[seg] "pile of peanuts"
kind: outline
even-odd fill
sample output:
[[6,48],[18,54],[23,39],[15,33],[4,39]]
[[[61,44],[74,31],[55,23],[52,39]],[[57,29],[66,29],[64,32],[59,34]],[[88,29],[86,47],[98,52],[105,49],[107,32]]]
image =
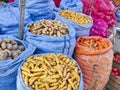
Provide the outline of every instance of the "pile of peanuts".
[[79,85],[80,81],[80,72],[78,68],[78,66],[74,60],[72,60],[68,57],[62,54],[54,54],[50,53],[52,54],[48,54],[37,56],[32,56],[28,57],[21,67],[22,77],[24,82],[26,86],[28,86],[33,89],[36,90],[78,90]]
[[22,53],[23,50],[24,52],[24,46],[22,45],[16,44],[18,43],[14,40],[9,38],[4,38],[6,39],[0,39],[0,60],[14,59],[15,59],[19,56],[18,55]]
[[66,10],[62,10],[62,12],[61,10],[59,14],[64,17],[68,19],[73,21],[78,24],[87,24],[91,22],[91,18],[87,17],[83,14],[80,14],[72,11]]
[[38,35],[44,35],[55,36],[59,36],[57,37],[61,36],[66,35],[69,33],[69,29],[68,29],[67,25],[66,25],[54,20],[41,20],[35,23],[31,23],[29,26],[28,24],[28,30],[32,33]]

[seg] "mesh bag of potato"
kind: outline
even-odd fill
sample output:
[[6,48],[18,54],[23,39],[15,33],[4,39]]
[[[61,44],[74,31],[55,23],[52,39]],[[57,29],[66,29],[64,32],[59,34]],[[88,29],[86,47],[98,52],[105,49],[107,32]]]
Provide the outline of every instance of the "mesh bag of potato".
[[89,16],[85,15],[81,13],[74,12],[69,10],[61,10],[56,16],[56,20],[58,20],[64,22],[68,21],[74,28],[76,31],[76,38],[78,38],[80,36],[89,36],[89,33],[91,28],[93,24],[92,18]]
[[83,75],[84,87],[85,85],[84,90],[102,90],[105,86],[107,83],[108,82],[112,67],[113,56],[112,45],[111,41],[108,39],[97,36],[87,36],[85,37],[80,37],[77,39],[75,53],[75,58],[79,64],[81,68]]
[[48,54],[34,55],[27,58],[25,62],[21,65],[18,72],[17,81],[17,90],[83,90],[84,87],[83,86],[82,73],[79,66],[78,65],[75,60],[66,56],[62,54],[55,54],[52,53]]
[[16,84],[17,70],[22,61],[28,56],[32,54],[33,54],[34,50],[35,52],[35,47],[29,44],[29,45],[25,42],[13,37],[9,36],[1,35],[0,38],[0,90],[16,90]]
[[27,28],[27,33],[25,35],[25,40],[30,43],[37,47],[36,53],[62,53],[66,55],[72,56],[74,50],[75,44],[75,31],[73,27],[69,24],[67,23],[65,24],[58,21],[52,20],[40,20],[40,21],[33,23],[29,24]]

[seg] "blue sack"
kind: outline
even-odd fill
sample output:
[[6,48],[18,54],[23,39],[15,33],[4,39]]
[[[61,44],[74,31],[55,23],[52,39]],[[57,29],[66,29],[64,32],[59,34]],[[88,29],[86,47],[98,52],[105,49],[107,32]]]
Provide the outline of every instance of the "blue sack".
[[80,13],[82,13],[83,3],[79,0],[61,0],[60,7],[61,9],[74,11]]
[[[53,9],[55,5],[54,4],[53,0],[26,0],[26,9],[27,11],[31,16],[32,21],[35,21],[43,19],[50,19],[54,18],[54,16]],[[20,3],[20,0],[15,0],[15,3]]]
[[37,55],[39,52],[39,54],[44,53],[62,53],[66,55],[72,56],[75,46],[75,41],[76,43],[75,38],[75,32],[74,28],[70,25],[69,24],[68,22],[61,22],[65,24],[69,27],[69,34],[68,34],[64,36],[59,37],[44,35],[37,35],[33,34],[27,30],[26,28],[27,32],[25,35],[25,39],[27,42],[32,44],[37,48],[36,51]]
[[93,21],[91,17],[86,15],[84,16],[91,18],[92,22],[87,24],[78,24],[70,20],[65,18],[65,17],[59,15],[59,14],[60,13],[56,14],[56,20],[69,22],[74,28],[76,32],[76,38],[78,38],[80,36],[89,36],[89,33],[91,28],[93,24]]
[[[19,24],[20,12],[18,7],[13,7],[12,5],[8,4],[1,4],[0,7],[0,22],[1,34],[3,35],[7,34],[11,35],[18,36],[18,30]],[[30,16],[26,11],[25,16],[25,25],[24,26],[28,24],[30,22],[31,22]]]
[[117,21],[120,22],[120,12],[119,14],[118,9],[115,14],[116,16]]
[[24,45],[25,49],[15,60],[10,59],[8,60],[1,60],[0,63],[0,90],[16,90],[16,81],[17,77],[16,79],[17,75],[17,70],[20,65],[23,61],[23,59],[27,58],[29,56],[34,53],[35,49],[35,47],[33,45],[29,44],[28,44],[25,42],[11,36],[1,35],[0,36],[1,39],[8,38],[10,38],[16,41],[20,44]]
[[[20,65],[20,66],[18,70],[17,81],[17,90],[34,90],[24,84],[24,82],[21,75],[21,70],[20,69],[22,65],[24,62]],[[80,71],[80,78],[79,89],[77,90],[84,90],[84,85],[82,72],[77,62],[76,62],[78,66],[78,68]],[[39,55],[33,55],[36,56],[44,55],[46,54],[41,54]],[[74,59],[68,56],[71,60],[75,60]]]

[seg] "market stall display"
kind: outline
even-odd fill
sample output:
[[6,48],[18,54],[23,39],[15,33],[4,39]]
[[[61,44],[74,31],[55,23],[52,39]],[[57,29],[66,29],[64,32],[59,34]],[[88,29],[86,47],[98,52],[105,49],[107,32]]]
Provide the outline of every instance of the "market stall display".
[[39,90],[37,89],[43,90],[45,89],[50,90],[57,90],[55,89],[64,90],[83,90],[83,83],[81,75],[83,75],[82,74],[79,67],[76,62],[72,59],[62,54],[53,54],[52,53],[48,54],[36,55],[28,57],[24,63],[20,67],[17,79],[17,90],[21,90],[25,89],[27,90],[31,90],[31,88],[35,90]]
[[[119,0],[69,0],[14,0],[7,0],[13,3],[0,3],[0,90],[103,90],[103,89],[108,81],[108,83],[105,90],[119,90],[120,86],[120,48],[119,50],[120,42],[119,23],[116,25],[116,18],[119,22]],[[57,9],[53,1],[58,1],[60,5]],[[112,38],[114,46],[113,50],[118,53],[113,54],[112,47],[111,38]],[[111,2],[115,3],[114,6]]]
[[[30,55],[33,54],[34,50],[35,52],[35,47],[30,44],[27,43],[14,37],[2,35],[1,34],[0,39],[2,39],[1,43],[1,47],[0,54],[1,52],[0,56],[1,60],[0,61],[0,89],[3,90],[16,90],[16,82],[17,70],[19,66],[25,58],[26,58]],[[5,51],[4,55],[1,50],[2,50],[5,49],[7,49],[3,51]],[[7,48],[11,49],[12,50],[8,50]],[[19,50],[17,49],[18,47],[19,49]],[[14,48],[15,51],[13,51]],[[9,56],[13,55],[12,56],[12,57]],[[6,43],[6,48],[5,46]],[[19,52],[19,56],[18,54]],[[10,42],[12,43],[9,43]]]
[[[42,30],[42,35],[33,34],[28,30],[30,29],[29,25],[31,25],[30,23],[27,28],[27,33],[25,35],[25,40],[30,43],[34,45],[36,47],[37,47],[35,54],[36,53],[40,54],[43,53],[62,53],[66,55],[72,56],[75,46],[75,31],[73,27],[68,23],[63,23],[62,21],[60,25],[60,22],[56,21],[45,20],[41,20],[41,21],[36,22],[33,24],[36,25],[35,23],[37,23],[41,22],[43,23],[43,24],[41,28],[38,29],[44,28]],[[48,26],[46,28],[46,25],[48,23],[52,23],[50,22],[56,22],[56,25],[51,27],[52,26],[47,25]],[[46,35],[44,34],[48,34],[46,33],[51,34],[51,33],[53,34],[55,34],[51,36],[52,35]],[[46,24],[45,25],[43,22],[47,22]],[[49,27],[48,30],[49,28],[49,33],[48,31],[47,28],[48,27]],[[60,30],[60,28],[63,29],[64,27],[64,30]],[[57,37],[56,35],[57,33],[58,35]],[[36,28],[39,26],[34,27]],[[35,29],[34,32],[36,32]],[[39,31],[41,31],[40,29]],[[54,30],[54,33],[53,32]]]
[[71,22],[71,24],[74,28],[76,31],[76,38],[78,38],[80,36],[88,36],[93,23],[92,20],[92,18],[91,17],[81,13],[77,13],[69,10],[61,10],[56,17],[56,20],[64,21],[68,21],[70,24]]
[[84,86],[84,90],[89,90],[87,89],[96,90],[102,90],[106,84],[109,79],[109,76],[112,68],[113,54],[112,47],[112,43],[108,39],[96,36],[88,36],[84,37],[80,37],[77,39],[75,53],[75,58],[79,64],[83,73],[83,77],[85,88]]

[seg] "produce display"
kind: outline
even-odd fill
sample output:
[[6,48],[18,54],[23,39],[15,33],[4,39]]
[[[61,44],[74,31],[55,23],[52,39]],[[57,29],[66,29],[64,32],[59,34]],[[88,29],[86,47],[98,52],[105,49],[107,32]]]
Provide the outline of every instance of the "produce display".
[[21,67],[22,77],[25,84],[25,85],[30,87],[35,90],[78,90],[80,79],[80,71],[78,70],[78,66],[75,61],[70,59],[69,57],[65,56],[62,54],[45,54],[47,55],[33,56],[28,57]]
[[115,55],[114,57],[114,61],[118,62],[119,64],[120,62],[120,55]]
[[[21,33],[21,36],[25,36],[23,41],[16,37],[21,32],[17,32],[16,29],[19,24],[17,17],[20,16],[19,10],[19,6],[13,4],[6,4],[0,6],[2,14],[0,14],[0,32],[1,36],[0,41],[0,90],[60,90],[103,90],[103,89],[110,78],[109,77],[110,75],[117,78],[120,78],[120,69],[118,69],[120,64],[120,55],[113,54],[113,47],[112,42],[108,39],[109,29],[116,25],[116,20],[119,21],[120,14],[120,10],[115,12],[115,8],[110,0],[94,0],[94,4],[95,5],[91,6],[93,0],[61,0],[61,4],[59,8],[54,8],[54,3],[52,2],[58,0],[26,0],[26,9],[28,13],[24,15],[25,17],[25,23],[23,26],[24,29],[28,24],[26,32]],[[114,38],[120,39],[120,33],[116,33],[116,37]],[[116,1],[120,5],[120,0],[111,0],[115,3]],[[75,60],[68,56],[74,56]],[[77,1],[82,2],[84,3],[79,4]],[[32,21],[34,23],[27,24]],[[63,53],[61,54],[54,54],[56,53]],[[83,9],[82,13],[79,12]],[[15,6],[17,8],[11,8]],[[3,18],[2,16],[6,17],[8,18]],[[42,54],[46,52],[48,54]]]
[[116,76],[120,78],[120,70],[116,68],[112,68],[112,69],[111,73]]
[[92,21],[91,18],[87,17],[83,14],[78,13],[68,10],[62,10],[62,12],[61,10],[59,14],[64,17],[68,19],[73,21],[78,24],[87,24],[91,22]]
[[44,35],[56,36],[60,36],[67,35],[69,32],[68,26],[57,21],[53,20],[41,20],[35,23],[33,23],[28,26],[28,30],[32,33],[34,34],[41,35],[43,34]]
[[18,43],[14,40],[9,38],[4,38],[6,39],[0,39],[0,60],[14,59],[16,59],[19,54],[21,54],[22,51],[24,51],[24,46],[22,45],[16,44]]
[[79,45],[90,48],[94,50],[101,50],[107,48],[109,47],[107,46],[109,46],[107,42],[104,42],[106,41],[102,38],[89,38],[81,37],[78,41]]

